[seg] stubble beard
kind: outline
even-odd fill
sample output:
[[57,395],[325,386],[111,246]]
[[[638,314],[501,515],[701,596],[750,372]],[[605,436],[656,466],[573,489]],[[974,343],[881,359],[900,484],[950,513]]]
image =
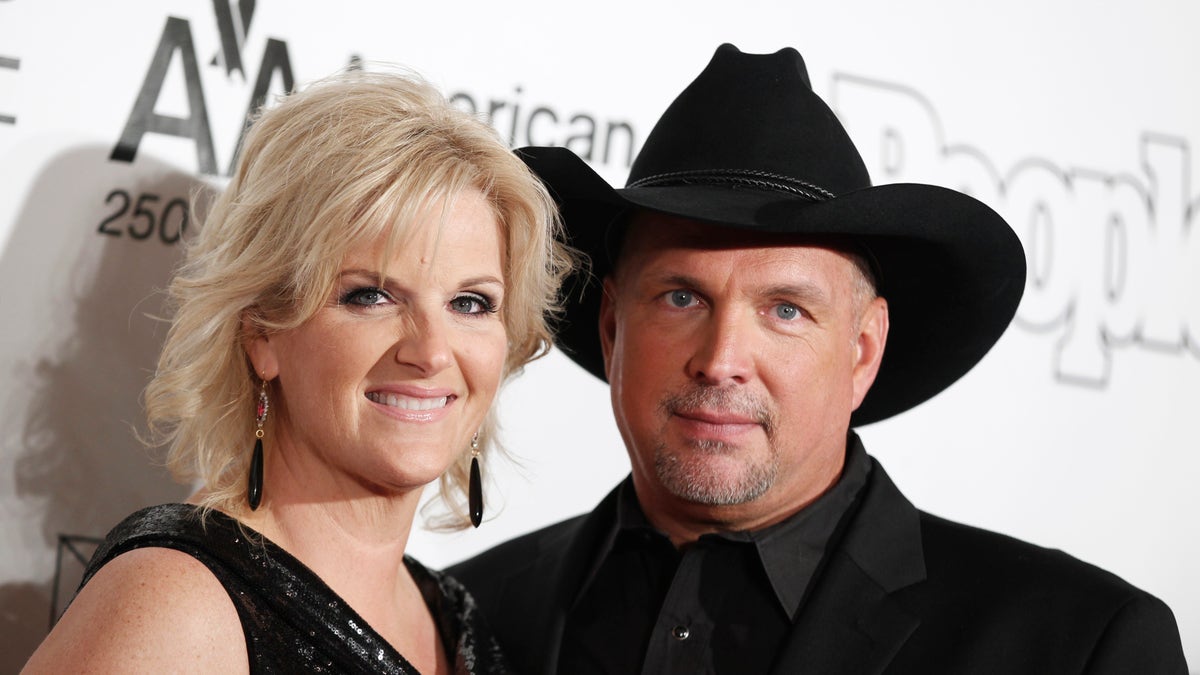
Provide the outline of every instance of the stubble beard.
[[[754,417],[766,434],[768,454],[763,457],[747,456],[747,450],[735,444],[711,440],[688,440],[683,448],[674,449],[663,439],[655,449],[654,460],[656,475],[665,489],[676,497],[692,503],[710,506],[725,506],[743,504],[761,498],[775,483],[779,473],[780,461],[775,442],[776,419],[766,406],[749,396],[721,388],[699,387],[679,395],[669,396],[660,403],[660,408],[668,417],[678,411],[704,407],[734,411]],[[721,461],[722,456],[736,465],[736,470],[714,471],[713,461]]]

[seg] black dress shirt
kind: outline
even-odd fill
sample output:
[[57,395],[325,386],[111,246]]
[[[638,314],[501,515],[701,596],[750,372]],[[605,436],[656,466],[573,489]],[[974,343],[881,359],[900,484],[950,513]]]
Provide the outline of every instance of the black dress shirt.
[[845,514],[850,511],[870,472],[871,463],[860,445],[852,436],[843,473],[836,484],[814,502],[786,520],[759,531],[709,534],[678,550],[665,535],[652,527],[640,508],[630,478],[620,486],[617,521],[568,615],[557,672],[575,675],[606,674],[767,674],[802,604],[807,589]]

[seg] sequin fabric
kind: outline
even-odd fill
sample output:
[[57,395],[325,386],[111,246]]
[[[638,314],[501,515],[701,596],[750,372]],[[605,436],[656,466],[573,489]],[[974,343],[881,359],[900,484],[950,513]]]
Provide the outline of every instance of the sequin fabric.
[[[227,590],[241,619],[252,673],[364,673],[415,674],[419,672],[304,564],[258,533],[243,527],[227,515],[212,511],[202,524],[197,508],[183,504],[167,504],[139,510],[114,528],[91,560],[80,587],[86,584],[99,568],[122,553],[142,547],[161,547],[183,551],[206,565]],[[427,569],[408,556],[404,559],[436,621],[456,675],[501,675],[510,671],[472,597],[453,577]]]

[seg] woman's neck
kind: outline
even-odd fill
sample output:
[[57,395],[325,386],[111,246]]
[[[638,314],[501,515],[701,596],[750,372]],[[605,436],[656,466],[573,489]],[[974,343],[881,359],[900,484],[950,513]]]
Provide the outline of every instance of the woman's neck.
[[421,488],[387,494],[319,466],[299,461],[268,461],[262,506],[256,511],[244,510],[236,516],[306,565],[371,626],[422,672],[443,672],[447,660],[436,622],[402,559],[422,492]]

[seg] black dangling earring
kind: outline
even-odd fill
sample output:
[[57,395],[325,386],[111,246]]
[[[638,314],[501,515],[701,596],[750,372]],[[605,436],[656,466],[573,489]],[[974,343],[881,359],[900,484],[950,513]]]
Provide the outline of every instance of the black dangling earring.
[[247,497],[251,510],[256,510],[261,503],[263,483],[263,444],[262,440],[264,436],[263,426],[266,420],[269,407],[269,399],[266,391],[267,381],[263,378],[256,407],[256,421],[255,442],[249,469]]
[[479,462],[479,456],[478,431],[472,438],[470,447],[472,455],[469,478],[468,495],[469,515],[472,525],[477,528],[482,521],[483,511],[482,483]]

